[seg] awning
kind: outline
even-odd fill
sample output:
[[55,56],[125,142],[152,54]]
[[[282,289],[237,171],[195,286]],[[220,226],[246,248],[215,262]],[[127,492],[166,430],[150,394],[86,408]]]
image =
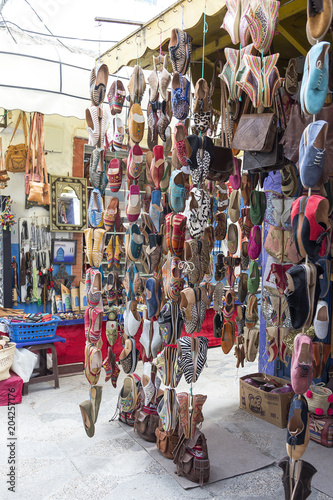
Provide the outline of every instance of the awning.
[[[226,10],[225,0],[220,2],[213,0],[180,0],[153,19],[112,47],[102,55],[102,59],[108,66],[110,72],[115,73],[121,66],[134,65],[138,58],[143,69],[152,69],[152,55],[158,51],[161,43],[163,52],[168,52],[168,42],[170,38],[172,28],[176,27],[185,29],[193,38],[193,50],[191,62],[201,62],[203,54],[203,19],[205,10],[208,27],[204,52],[206,67],[211,69],[215,60],[218,56],[218,50],[232,45],[230,38],[226,31],[220,29]],[[272,44],[272,52],[280,53],[279,66],[286,67],[289,59],[301,55],[305,56],[310,47],[306,35],[305,27],[307,18],[306,11],[306,2],[302,0],[280,0],[279,23]],[[194,82],[201,74],[201,64],[192,64],[191,69]]]
[[72,53],[65,49],[54,45],[32,44],[21,43],[15,44],[10,38],[7,32],[0,30],[0,107],[7,109],[20,109],[27,112],[38,111],[45,114],[57,114],[67,117],[73,116],[81,119],[85,119],[85,110],[90,103],[89,88],[89,82],[90,72],[95,63],[94,58],[80,54]]

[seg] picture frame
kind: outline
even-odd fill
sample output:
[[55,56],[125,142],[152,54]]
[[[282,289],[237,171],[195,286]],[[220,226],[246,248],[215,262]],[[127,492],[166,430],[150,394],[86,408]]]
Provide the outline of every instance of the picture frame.
[[59,265],[63,264],[68,265],[76,265],[77,245],[77,240],[65,239],[55,238],[52,239],[51,252],[51,260],[52,264]]
[[54,176],[50,175],[50,191],[51,195],[50,200],[50,232],[82,232],[88,227],[87,218],[88,201],[87,194],[87,179],[83,178]]

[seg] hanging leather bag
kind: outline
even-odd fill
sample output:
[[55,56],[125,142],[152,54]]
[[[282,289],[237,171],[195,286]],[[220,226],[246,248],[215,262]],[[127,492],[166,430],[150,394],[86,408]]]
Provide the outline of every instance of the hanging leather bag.
[[[34,202],[39,204],[43,204],[43,199],[44,183],[41,174],[40,175],[41,169],[42,156],[41,147],[41,139],[40,135],[41,119],[40,114],[36,112],[36,129],[34,135],[34,141],[33,148],[32,152],[31,179],[29,177],[28,192],[28,202]],[[37,152],[37,156],[36,177],[35,174],[35,161],[36,151]],[[29,167],[29,161],[28,166]]]
[[[5,155],[5,167],[7,171],[16,173],[25,171],[27,156],[28,156],[27,133],[27,118],[25,112],[20,112],[19,116],[16,123],[15,128]],[[21,121],[22,121],[22,127],[23,129],[25,142],[20,144],[14,145],[11,144]]]
[[269,151],[256,151],[248,150],[244,151],[243,164],[243,170],[251,171],[251,173],[266,173],[283,169],[285,165],[285,160],[283,147],[280,143],[284,133],[286,120],[284,114],[281,98],[279,93],[277,93],[274,103],[275,113],[274,111],[275,121],[278,126],[275,125],[275,130],[273,138],[274,139],[272,147]]
[[276,135],[277,125],[277,118],[275,113],[263,113],[261,114],[243,114],[240,120],[231,144],[232,148],[246,151],[250,151],[267,153],[272,151]]
[[[229,119],[229,112],[227,102],[225,85],[224,81],[220,78],[221,96],[220,111],[221,109],[221,145],[214,145],[213,150],[213,160],[209,167],[209,171],[207,176],[207,180],[220,182],[228,180],[233,171],[233,155],[230,146],[230,139],[231,127]],[[219,57],[215,62],[209,93],[211,102],[215,91],[216,74],[219,69],[220,74],[223,68],[221,59]]]

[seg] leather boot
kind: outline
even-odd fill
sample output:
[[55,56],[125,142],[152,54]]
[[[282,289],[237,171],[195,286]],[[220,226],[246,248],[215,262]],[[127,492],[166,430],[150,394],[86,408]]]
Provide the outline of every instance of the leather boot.
[[311,464],[303,460],[296,462],[296,471],[295,486],[293,491],[292,500],[304,500],[310,496],[311,492],[311,482],[312,478],[317,471],[317,469]]
[[278,466],[283,470],[282,481],[284,487],[285,495],[285,500],[290,500],[292,491],[293,491],[294,487],[294,485],[293,474],[290,474],[290,460],[288,456],[285,457],[279,461]]

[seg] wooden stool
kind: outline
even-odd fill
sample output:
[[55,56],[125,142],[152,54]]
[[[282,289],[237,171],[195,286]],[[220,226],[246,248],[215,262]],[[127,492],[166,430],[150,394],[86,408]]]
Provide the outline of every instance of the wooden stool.
[[[53,381],[55,382],[55,388],[59,388],[59,379],[58,368],[57,355],[54,343],[46,343],[42,344],[33,344],[26,347],[32,351],[39,351],[39,368],[36,368],[33,373],[39,373],[39,375],[35,377],[30,378],[29,382],[23,384],[23,389],[22,394],[27,396],[29,385],[42,382]],[[52,371],[47,368],[47,349],[52,349]]]

